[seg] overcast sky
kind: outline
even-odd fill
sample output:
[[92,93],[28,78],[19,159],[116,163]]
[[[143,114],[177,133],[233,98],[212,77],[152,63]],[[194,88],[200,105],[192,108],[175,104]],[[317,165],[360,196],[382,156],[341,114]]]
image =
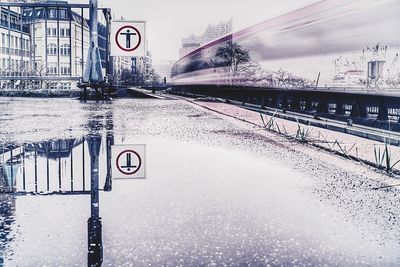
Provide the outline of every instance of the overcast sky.
[[[251,25],[318,1],[319,0],[249,0],[245,1],[233,0],[122,0],[99,0],[99,6],[110,7],[114,15],[114,19],[120,19],[122,15],[126,20],[147,20],[147,37],[149,46],[154,62],[156,63],[162,60],[174,60],[178,59],[178,52],[181,45],[181,38],[186,37],[192,33],[197,34],[201,34],[206,28],[208,24],[216,24],[222,21],[226,21],[233,17],[235,31],[247,26]],[[73,0],[72,2],[82,2],[82,0]]]

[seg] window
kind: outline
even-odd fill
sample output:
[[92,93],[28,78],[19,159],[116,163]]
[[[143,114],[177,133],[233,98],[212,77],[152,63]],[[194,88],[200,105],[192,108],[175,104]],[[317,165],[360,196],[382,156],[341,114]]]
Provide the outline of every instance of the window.
[[47,28],[47,35],[51,37],[53,37],[57,36],[57,29],[55,28]]
[[68,56],[70,53],[70,46],[67,44],[63,44],[62,46],[61,44],[60,53],[60,54],[64,56]]
[[60,67],[61,75],[69,75],[70,73],[70,69],[69,65],[64,65]]
[[51,44],[48,45],[47,52],[48,55],[57,55],[57,48],[56,44],[51,43]]
[[49,18],[56,18],[57,16],[57,10],[55,9],[50,9],[49,12]]
[[63,37],[65,36],[65,29],[61,28],[63,29],[60,29],[60,36]]
[[56,75],[57,73],[57,63],[48,63],[47,73],[50,75]]
[[60,11],[60,17],[61,19],[65,19],[66,17],[66,10],[62,9],[58,11]]

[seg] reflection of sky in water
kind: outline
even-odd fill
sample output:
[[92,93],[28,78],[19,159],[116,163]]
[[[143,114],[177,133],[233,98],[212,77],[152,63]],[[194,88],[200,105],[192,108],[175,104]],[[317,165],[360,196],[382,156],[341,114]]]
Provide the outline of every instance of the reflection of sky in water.
[[[112,130],[115,144],[146,143],[147,180],[114,180],[111,192],[100,192],[100,215],[103,225],[104,266],[122,266],[128,262],[135,266],[166,266],[233,265],[245,264],[264,265],[269,264],[300,265],[305,262],[314,265],[351,265],[363,261],[378,265],[396,262],[398,258],[398,244],[387,238],[384,245],[380,243],[386,235],[372,223],[367,222],[368,235],[345,214],[310,193],[309,189],[320,185],[310,173],[294,169],[274,155],[285,153],[290,159],[290,153],[272,145],[264,139],[226,121],[177,101],[118,100],[113,103]],[[66,266],[85,265],[87,257],[87,221],[90,216],[90,195],[54,195],[50,196],[19,196],[10,201],[3,197],[0,202],[7,207],[1,212],[10,222],[10,230],[5,232],[8,240],[0,243],[8,247],[4,250],[6,266],[24,266],[59,265]],[[105,133],[107,113],[111,107],[91,104],[82,105],[70,100],[54,100],[49,105],[56,106],[68,102],[74,114],[79,114],[82,125],[70,131],[70,140],[74,139],[72,152],[77,181],[73,184],[76,189],[80,189],[82,145],[79,132],[94,132],[93,127]],[[70,159],[65,157],[61,159],[62,173],[62,190],[70,190]],[[105,134],[100,151],[100,190],[104,184],[106,157]],[[71,111],[51,122],[60,125],[47,135],[72,127],[65,118]],[[58,158],[50,158],[50,169],[55,178],[50,187],[58,188]],[[47,136],[28,125],[25,129],[35,140]],[[18,109],[15,105],[32,105],[28,100],[9,102],[11,113]],[[44,155],[38,155],[38,166],[45,166],[47,160]],[[31,169],[35,156],[29,155],[25,164]],[[41,181],[46,181],[44,167],[38,167]],[[89,117],[99,123],[83,123]],[[20,190],[21,172],[17,179],[17,189]],[[6,125],[17,123],[5,121]],[[97,114],[90,117],[84,115]],[[60,120],[67,123],[59,124]]]

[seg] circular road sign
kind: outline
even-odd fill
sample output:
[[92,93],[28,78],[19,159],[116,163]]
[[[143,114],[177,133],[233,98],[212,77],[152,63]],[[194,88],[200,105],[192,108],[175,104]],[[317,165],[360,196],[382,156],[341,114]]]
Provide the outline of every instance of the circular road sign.
[[130,150],[124,150],[118,154],[115,164],[116,164],[117,168],[122,174],[127,175],[132,175],[138,172],[141,167],[142,163],[142,160],[140,156],[136,151]]
[[138,48],[141,45],[142,39],[141,35],[138,29],[130,25],[126,25],[124,26],[120,27],[115,36],[115,41],[118,47],[122,50],[128,52],[132,52]]

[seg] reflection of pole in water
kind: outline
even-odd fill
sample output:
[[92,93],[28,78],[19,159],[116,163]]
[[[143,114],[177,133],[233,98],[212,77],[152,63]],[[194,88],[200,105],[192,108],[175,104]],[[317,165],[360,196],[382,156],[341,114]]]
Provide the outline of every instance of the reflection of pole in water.
[[88,220],[88,266],[101,266],[103,260],[102,235],[102,228],[101,219],[99,216],[99,156],[101,141],[101,135],[94,135],[87,139],[89,150],[90,158],[91,180],[91,216]]
[[112,155],[111,154],[111,146],[114,145],[113,121],[113,117],[112,112],[108,112],[106,116],[106,128],[107,132],[106,137],[106,150],[107,166],[107,170],[106,179],[104,187],[104,191],[111,191],[112,189],[112,168],[111,163],[112,165],[111,159]]
[[0,194],[0,217],[2,220],[0,223],[1,228],[0,233],[0,266],[4,266],[4,257],[5,251],[8,246],[8,243],[12,241],[14,237],[12,230],[12,225],[15,221],[16,199],[12,194]]

